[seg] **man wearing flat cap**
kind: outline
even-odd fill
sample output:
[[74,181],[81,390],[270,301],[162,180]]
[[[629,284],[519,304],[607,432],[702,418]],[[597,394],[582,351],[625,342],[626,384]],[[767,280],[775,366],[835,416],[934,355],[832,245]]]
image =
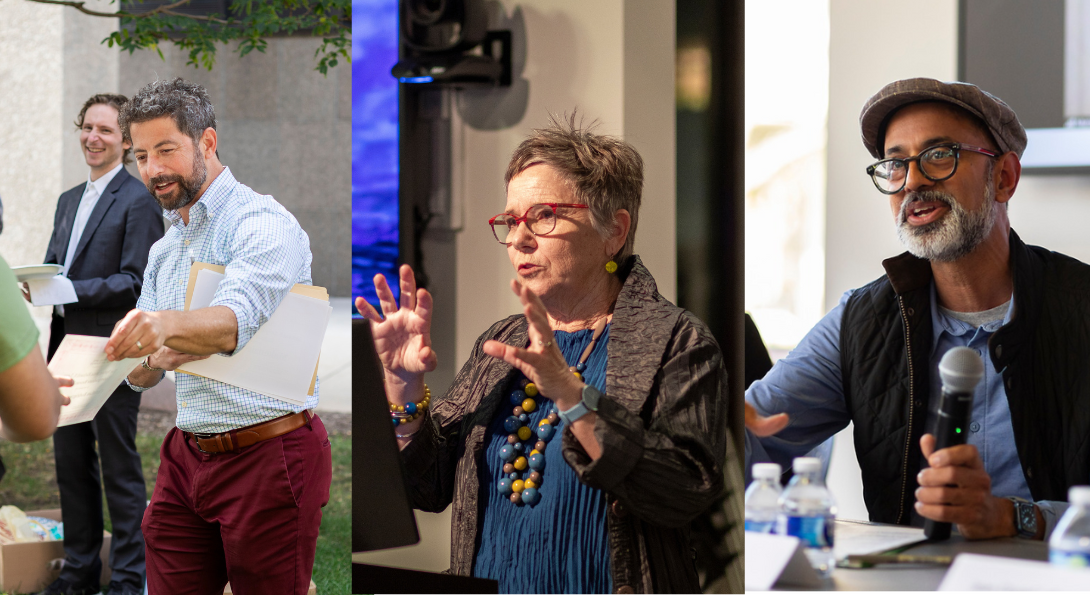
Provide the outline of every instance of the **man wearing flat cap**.
[[[1001,100],[971,84],[917,78],[889,83],[864,105],[860,118],[863,144],[878,161],[865,169],[880,193],[888,195],[896,231],[907,252],[882,262],[887,274],[862,288],[849,291],[788,356],[746,392],[746,463],[770,460],[786,466],[853,422],[855,446],[862,473],[865,501],[872,521],[921,526],[925,518],[954,523],[967,539],[1013,536],[1045,539],[1064,510],[1068,487],[1090,481],[1090,266],[1058,253],[1023,243],[1011,228],[1006,210],[1019,181],[1026,134],[1015,113]],[[937,450],[931,434],[942,392],[937,363],[948,350],[961,345],[978,351],[984,362],[984,377],[975,391],[966,445]]]

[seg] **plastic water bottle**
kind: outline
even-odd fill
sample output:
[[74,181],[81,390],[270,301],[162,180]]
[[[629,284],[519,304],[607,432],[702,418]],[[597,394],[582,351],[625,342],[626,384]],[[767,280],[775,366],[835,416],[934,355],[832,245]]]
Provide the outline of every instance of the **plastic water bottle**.
[[1070,506],[1057,525],[1049,542],[1050,550],[1050,563],[1069,567],[1086,568],[1090,567],[1090,486],[1074,486],[1069,489],[1068,498]]
[[795,458],[793,464],[794,476],[780,498],[781,511],[777,521],[776,533],[798,537],[805,548],[805,553],[811,564],[822,576],[829,576],[835,566],[834,541],[834,524],[836,505],[831,493],[825,486],[821,476],[822,464],[820,459],[811,457]]
[[745,495],[745,530],[765,533],[769,533],[773,531],[780,508],[779,500],[782,490],[779,481],[781,470],[780,465],[773,463],[758,463],[753,465],[752,471],[753,481],[747,489]]

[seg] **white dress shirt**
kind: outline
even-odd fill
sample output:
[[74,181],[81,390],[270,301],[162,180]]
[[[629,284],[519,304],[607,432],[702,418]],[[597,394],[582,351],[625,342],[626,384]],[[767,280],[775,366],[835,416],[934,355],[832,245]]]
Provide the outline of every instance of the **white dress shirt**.
[[[112,180],[119,173],[124,163],[119,163],[114,168],[94,181],[90,180],[90,171],[87,182],[77,210],[68,246],[64,260],[61,274],[67,276],[78,245],[90,216],[102,195]],[[62,305],[56,305],[55,310],[58,315],[64,317],[64,310]]]

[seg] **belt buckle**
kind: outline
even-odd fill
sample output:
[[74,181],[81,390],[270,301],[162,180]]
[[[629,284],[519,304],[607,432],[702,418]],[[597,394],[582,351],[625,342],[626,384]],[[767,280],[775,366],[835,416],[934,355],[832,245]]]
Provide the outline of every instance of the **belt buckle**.
[[210,439],[216,435],[214,434],[204,434],[192,433],[195,440],[195,444],[200,452],[207,454],[218,454],[218,453],[207,451],[202,448],[200,444],[200,440]]

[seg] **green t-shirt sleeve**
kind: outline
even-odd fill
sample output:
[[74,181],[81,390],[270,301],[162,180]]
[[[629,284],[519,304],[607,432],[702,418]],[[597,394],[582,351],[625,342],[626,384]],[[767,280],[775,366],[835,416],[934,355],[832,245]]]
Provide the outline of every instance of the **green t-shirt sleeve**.
[[18,287],[15,275],[4,259],[0,255],[0,372],[4,371],[23,359],[38,341],[39,332],[27,309],[25,301]]

